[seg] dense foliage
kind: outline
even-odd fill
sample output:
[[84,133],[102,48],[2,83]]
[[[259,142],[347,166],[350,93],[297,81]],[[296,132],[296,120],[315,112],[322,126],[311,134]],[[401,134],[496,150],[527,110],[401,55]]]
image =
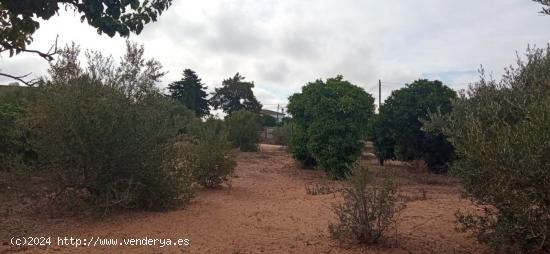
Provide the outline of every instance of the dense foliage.
[[440,133],[433,134],[422,130],[423,123],[423,119],[427,119],[430,112],[439,112],[442,114],[448,114],[452,109],[452,101],[456,96],[456,92],[444,85],[439,81],[417,80],[404,88],[393,91],[391,95],[382,106],[374,126],[374,144],[381,158],[390,158],[394,153],[397,159],[408,161],[421,159],[425,160],[429,168],[436,172],[445,171],[447,167],[447,163],[452,159],[453,153],[453,148],[447,140],[445,136]]
[[168,85],[168,89],[170,93],[171,97],[179,101],[190,110],[194,111],[196,116],[200,117],[204,117],[209,115],[210,111],[208,102],[207,98],[206,88],[202,82],[201,84],[201,80],[193,70],[189,69],[185,69],[183,72],[183,78],[179,81],[174,82]]
[[[215,187],[228,180],[235,166],[226,128],[221,120],[209,119],[204,123],[179,102],[161,94],[156,84],[163,74],[158,63],[152,59],[147,61],[143,59],[143,47],[127,42],[127,53],[121,58],[120,65],[115,65],[111,57],[105,57],[98,51],[86,51],[86,69],[79,62],[80,48],[75,44],[65,47],[55,62],[51,63],[48,76],[37,88],[20,88],[4,87],[0,93],[0,120],[2,124],[0,158],[3,162],[1,174],[2,182],[29,174],[32,170],[41,176],[49,187],[41,186],[55,203],[78,210],[97,210],[105,212],[119,208],[138,208],[158,210],[181,205],[191,197],[194,182],[207,187]],[[22,166],[27,152],[33,152],[36,162],[36,168],[23,167],[15,174],[5,170],[8,166],[5,159],[9,159]],[[24,176],[20,177],[9,186],[21,187]]]
[[260,116],[257,113],[245,110],[240,110],[227,117],[225,120],[226,122],[229,134],[229,139],[232,143],[234,147],[238,148],[242,151],[247,152],[257,151],[259,148],[259,144],[260,135],[259,133],[262,129]]
[[216,88],[210,101],[210,104],[216,109],[221,109],[229,115],[240,110],[245,110],[259,113],[262,107],[254,95],[252,88],[254,88],[254,82],[243,81],[246,79],[237,72],[234,77],[226,79],[222,82],[222,88]]
[[236,164],[234,156],[231,152],[231,143],[229,142],[227,129],[223,121],[215,118],[209,118],[205,121],[192,127],[191,133],[195,138],[194,153],[196,153],[196,164],[193,171],[193,176],[196,182],[205,187],[214,188],[228,181],[235,168]]
[[178,205],[190,198],[190,178],[192,166],[186,158],[192,153],[182,148],[183,141],[178,140],[178,134],[193,117],[191,112],[157,94],[151,94],[138,103],[133,102],[120,91],[84,77],[63,84],[41,87],[42,93],[28,108],[25,124],[31,135],[31,142],[58,186],[60,193],[74,195],[78,194],[80,199],[96,208],[107,210],[118,207],[132,208],[161,209]]
[[12,55],[26,50],[26,46],[32,42],[32,35],[36,32],[40,25],[39,21],[49,19],[63,9],[73,10],[80,15],[81,21],[86,21],[91,26],[97,29],[98,33],[105,33],[112,37],[117,33],[122,36],[128,37],[131,32],[139,34],[143,29],[144,25],[152,21],[156,21],[158,16],[171,5],[171,0],[140,1],[138,0],[99,0],[93,1],[77,0],[0,0],[0,20],[2,24],[0,27],[0,52],[8,51]]
[[2,86],[0,89],[0,171],[6,171],[17,168],[22,164],[28,164],[34,162],[35,158],[35,154],[29,146],[27,138],[27,134],[20,124],[21,119],[25,117],[25,110],[27,105],[34,100],[36,92],[27,87],[13,86]]
[[459,213],[459,221],[465,230],[472,230],[481,241],[489,244],[500,251],[507,250],[514,253],[536,251],[550,252],[550,189],[548,184],[550,180],[550,87],[550,49],[542,50],[528,50],[527,61],[518,60],[518,66],[509,68],[500,82],[483,79],[473,86],[455,102],[445,131],[456,150],[458,160],[452,168],[461,181],[465,195],[479,205],[481,211],[470,213]]
[[0,141],[0,161],[1,165],[0,171],[9,169],[11,163],[8,163],[8,160],[17,159],[14,157],[18,157],[18,152],[22,146],[21,142],[22,134],[19,128],[17,128],[17,120],[21,118],[23,114],[23,108],[17,99],[15,94],[16,90],[24,89],[26,88],[10,87],[0,87]]
[[385,128],[382,126],[388,126],[388,119],[383,117],[378,113],[373,119],[371,126],[372,130],[372,137],[374,149],[379,161],[380,165],[383,167],[385,160],[391,160],[396,159],[395,152],[395,141],[389,128]]
[[288,112],[292,115],[295,126],[291,141],[291,151],[294,157],[305,166],[317,165],[329,172],[336,178],[344,178],[350,170],[350,166],[356,161],[363,147],[362,139],[366,136],[368,120],[374,115],[374,101],[373,97],[360,88],[344,80],[342,76],[330,78],[325,81],[319,80],[309,83],[302,88],[302,92],[292,95],[289,99]]

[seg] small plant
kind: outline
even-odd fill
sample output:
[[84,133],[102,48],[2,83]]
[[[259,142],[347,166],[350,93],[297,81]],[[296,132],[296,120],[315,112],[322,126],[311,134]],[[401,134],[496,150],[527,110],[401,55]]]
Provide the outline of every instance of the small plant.
[[306,194],[311,195],[324,195],[331,194],[335,193],[339,191],[339,189],[334,187],[330,185],[324,184],[306,184],[305,186]]
[[351,186],[342,189],[344,202],[334,207],[334,211],[338,218],[338,223],[329,225],[329,231],[333,239],[343,242],[352,238],[360,243],[365,243],[370,244],[378,242],[390,229],[394,228],[396,222],[395,217],[400,208],[397,203],[398,199],[398,189],[396,184],[388,176],[381,180],[369,176],[367,169],[356,164],[353,168],[349,177]]

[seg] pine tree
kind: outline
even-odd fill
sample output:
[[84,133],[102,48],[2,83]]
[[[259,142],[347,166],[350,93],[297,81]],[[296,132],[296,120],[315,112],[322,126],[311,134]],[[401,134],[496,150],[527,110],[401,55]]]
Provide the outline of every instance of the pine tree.
[[254,82],[243,81],[246,79],[237,72],[234,77],[230,78],[224,80],[221,88],[216,88],[212,98],[210,100],[210,104],[216,109],[221,109],[229,115],[240,110],[245,110],[259,113],[258,112],[262,109],[262,105],[256,98],[252,90],[254,86]]
[[206,88],[202,82],[201,84],[201,80],[193,70],[189,69],[185,69],[183,72],[183,78],[179,81],[174,82],[169,85],[169,89],[171,97],[179,101],[189,109],[195,112],[198,117],[203,117],[209,115],[209,107],[208,102],[206,98],[207,97]]

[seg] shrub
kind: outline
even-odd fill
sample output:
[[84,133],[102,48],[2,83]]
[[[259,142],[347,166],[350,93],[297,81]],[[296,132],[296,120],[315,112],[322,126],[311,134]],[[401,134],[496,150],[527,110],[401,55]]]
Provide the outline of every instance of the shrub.
[[1,166],[0,170],[8,170],[14,167],[18,164],[19,158],[21,153],[20,152],[23,148],[22,138],[23,134],[16,124],[17,120],[20,119],[23,113],[23,108],[17,105],[11,103],[8,103],[0,105],[0,160]]
[[453,156],[453,148],[442,133],[432,134],[422,130],[422,124],[430,112],[439,112],[443,114],[448,114],[452,109],[452,100],[457,96],[455,91],[438,81],[420,80],[406,85],[406,87],[393,91],[381,107],[377,120],[374,125],[374,143],[376,150],[379,154],[380,158],[391,158],[394,154],[398,159],[406,161],[419,160],[425,160],[429,168],[434,172],[438,172],[450,162]]
[[0,196],[4,194],[16,193],[15,197],[22,193],[26,193],[33,192],[33,188],[34,184],[30,181],[28,176],[33,164],[36,162],[36,154],[30,147],[28,143],[26,130],[21,126],[20,121],[25,115],[25,107],[33,98],[34,93],[32,89],[27,87],[13,86],[0,86]]
[[216,187],[229,180],[229,178],[233,172],[236,165],[233,154],[231,154],[231,145],[227,137],[227,131],[222,120],[209,118],[203,123],[199,124],[197,129],[193,133],[196,138],[196,141],[194,151],[196,154],[196,164],[193,173],[194,179],[203,186],[211,188]]
[[21,107],[10,103],[0,104],[0,194],[11,190],[14,179],[22,164],[21,161],[21,150],[23,146],[21,140],[22,134],[20,130],[16,125],[16,121],[21,117],[23,111]]
[[137,103],[118,90],[84,78],[78,78],[65,84],[44,86],[36,101],[29,106],[24,123],[30,132],[31,143],[43,161],[43,170],[47,170],[57,184],[59,193],[78,193],[81,200],[90,206],[106,212],[113,208],[129,208],[162,209],[172,207],[183,203],[191,197],[191,157],[192,151],[187,145],[188,141],[177,135],[193,117],[191,112],[161,96],[152,94]]
[[29,147],[25,131],[19,123],[25,114],[25,108],[28,103],[33,100],[34,92],[29,87],[10,86],[8,87],[1,87],[0,94],[0,171],[8,171],[12,169],[20,168],[23,164],[32,162],[33,152]]
[[276,127],[273,131],[273,138],[275,143],[281,145],[287,146],[289,145],[293,130],[293,125],[291,122],[287,122],[280,126]]
[[360,135],[347,127],[347,126],[336,121],[315,121],[310,127],[308,133],[308,138],[307,149],[311,152],[318,163],[321,167],[328,170],[333,177],[343,179],[350,170],[350,166],[356,161],[360,154],[363,147]]
[[353,169],[350,179],[351,186],[343,189],[344,203],[334,206],[334,211],[338,218],[338,223],[329,225],[329,232],[334,239],[341,241],[345,241],[351,238],[361,243],[375,243],[381,239],[395,224],[395,217],[400,208],[397,204],[397,185],[388,177],[384,178],[382,181],[369,175],[366,168],[356,165]]
[[344,178],[350,170],[350,166],[357,160],[363,147],[362,140],[366,135],[368,122],[374,113],[374,98],[360,88],[343,79],[342,75],[335,78],[329,78],[326,82],[318,80],[303,87],[302,92],[292,95],[289,100],[288,112],[292,114],[294,123],[296,128],[291,139],[291,151],[294,157],[304,166],[317,165],[336,178]]
[[550,180],[550,142],[550,78],[550,50],[529,50],[526,61],[519,59],[517,67],[508,69],[500,82],[482,80],[473,86],[454,103],[454,109],[449,118],[449,123],[445,130],[456,150],[458,159],[452,169],[462,182],[464,194],[482,208],[478,212],[470,213],[462,211],[458,213],[459,223],[462,229],[474,232],[480,241],[488,244],[500,252],[507,251],[515,253],[537,251],[550,251],[550,189],[547,184]]
[[261,122],[260,118],[258,114],[250,111],[244,110],[240,110],[228,116],[226,120],[227,125],[229,134],[229,138],[232,143],[234,147],[238,148],[244,152],[250,152],[257,151],[259,147],[258,143],[260,138],[259,133],[262,129]]
[[300,164],[302,168],[311,168],[316,167],[317,163],[313,156],[307,148],[307,139],[308,141],[307,133],[304,128],[296,124],[294,127],[293,133],[290,139],[290,150],[293,156]]

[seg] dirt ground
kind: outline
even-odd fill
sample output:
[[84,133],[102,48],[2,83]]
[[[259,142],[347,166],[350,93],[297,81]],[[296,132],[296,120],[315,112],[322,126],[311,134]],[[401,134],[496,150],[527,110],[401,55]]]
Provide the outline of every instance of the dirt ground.
[[[455,182],[448,177],[408,171],[405,166],[397,164],[386,166],[383,170],[393,170],[400,180],[404,196],[408,201],[405,208],[399,215],[397,231],[391,234],[391,239],[384,243],[374,246],[341,245],[331,240],[328,234],[328,224],[335,219],[331,206],[342,200],[338,194],[312,195],[306,193],[306,186],[320,185],[338,187],[343,183],[329,180],[322,172],[299,169],[287,153],[278,146],[262,145],[260,153],[240,153],[235,175],[229,187],[213,190],[201,190],[188,207],[168,212],[128,212],[103,219],[91,218],[53,218],[34,212],[30,214],[18,213],[9,208],[0,208],[0,245],[0,253],[52,253],[265,253],[487,253],[485,249],[468,236],[456,231],[454,214],[457,209],[472,207],[467,200],[461,199]],[[57,238],[66,236],[83,239],[104,238],[151,238],[189,239],[189,246],[174,246],[88,247],[57,246]],[[14,236],[37,236],[52,237],[52,245],[45,247],[11,247],[10,238]],[[369,163],[371,170],[381,170],[373,160]]]

